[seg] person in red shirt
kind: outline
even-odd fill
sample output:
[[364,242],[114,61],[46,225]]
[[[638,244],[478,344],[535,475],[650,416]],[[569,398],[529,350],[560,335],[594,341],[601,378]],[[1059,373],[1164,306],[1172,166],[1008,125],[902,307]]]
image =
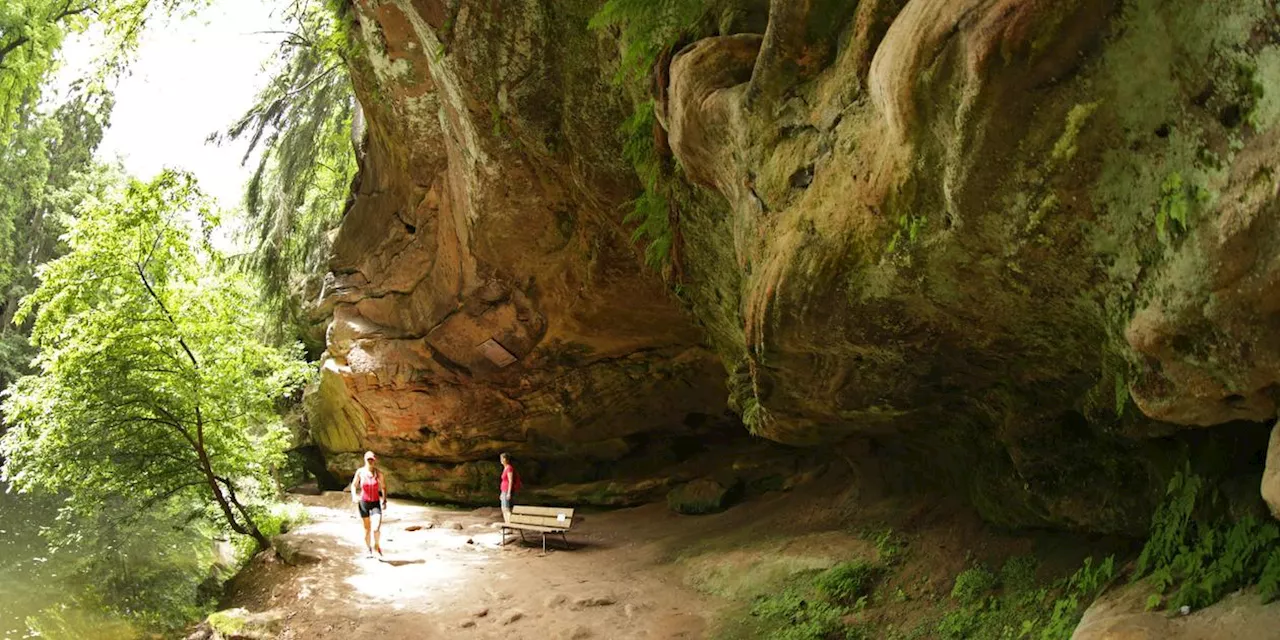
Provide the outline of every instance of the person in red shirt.
[[500,462],[503,468],[500,483],[500,500],[504,521],[509,523],[511,515],[511,500],[514,493],[522,488],[522,483],[518,473],[511,464],[507,453],[500,453]]
[[[384,478],[377,467],[375,454],[368,450],[364,455],[364,465],[357,470],[351,484],[352,501],[357,504],[359,513],[363,523],[365,544],[370,558],[375,552],[382,557],[380,545],[380,530],[383,512],[386,508],[386,491]],[[373,540],[370,545],[371,532]]]

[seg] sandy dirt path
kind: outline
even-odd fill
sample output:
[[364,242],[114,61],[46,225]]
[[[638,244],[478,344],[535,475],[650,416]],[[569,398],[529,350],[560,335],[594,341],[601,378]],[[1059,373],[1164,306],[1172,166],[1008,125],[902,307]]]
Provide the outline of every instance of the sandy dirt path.
[[661,505],[582,516],[568,535],[573,550],[550,550],[544,555],[540,543],[500,545],[497,508],[456,511],[391,500],[383,528],[383,559],[365,557],[360,521],[345,493],[301,497],[311,521],[284,536],[280,544],[296,555],[293,565],[260,556],[231,583],[224,605],[283,616],[279,638],[564,638],[653,639],[704,638],[715,604],[683,584],[672,566],[659,561],[657,546],[646,539],[647,524],[670,516]]

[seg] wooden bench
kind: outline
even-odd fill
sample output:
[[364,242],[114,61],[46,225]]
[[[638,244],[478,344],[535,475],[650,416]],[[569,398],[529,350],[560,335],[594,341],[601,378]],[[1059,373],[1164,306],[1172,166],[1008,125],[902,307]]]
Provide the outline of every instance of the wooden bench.
[[529,531],[541,534],[545,554],[547,534],[560,534],[565,549],[570,549],[564,534],[572,527],[574,508],[555,507],[518,506],[513,506],[510,520],[502,524],[502,545],[506,545],[508,530],[518,532],[522,540],[525,540],[524,532]]

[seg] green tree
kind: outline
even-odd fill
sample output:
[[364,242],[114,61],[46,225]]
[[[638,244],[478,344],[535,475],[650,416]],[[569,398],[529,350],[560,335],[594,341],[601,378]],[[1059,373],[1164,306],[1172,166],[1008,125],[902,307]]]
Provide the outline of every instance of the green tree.
[[0,442],[4,478],[21,491],[44,489],[67,494],[73,508],[122,500],[136,513],[196,500],[205,503],[225,528],[253,539],[261,548],[270,544],[258,525],[252,494],[265,494],[272,467],[281,463],[288,434],[273,411],[275,402],[297,387],[306,375],[297,352],[268,347],[253,338],[260,321],[246,301],[254,295],[242,276],[221,268],[223,260],[207,241],[215,221],[190,176],[166,171],[148,184],[131,180],[100,199],[87,201],[70,227],[68,253],[41,268],[39,287],[23,301],[17,320],[34,313],[31,341],[39,350],[36,373],[18,380],[2,408],[11,426]]
[[27,107],[21,115],[19,126],[6,144],[0,144],[0,388],[6,387],[24,373],[34,354],[26,339],[27,330],[12,323],[21,299],[34,288],[36,267],[65,252],[65,243],[60,240],[76,204],[93,192],[100,192],[114,175],[108,167],[94,165],[92,156],[101,139],[112,105],[111,97],[83,90],[48,115]]
[[319,276],[327,271],[330,232],[339,224],[349,202],[348,196],[357,167],[353,128],[358,111],[348,71],[350,44],[345,26],[349,19],[339,15],[346,4],[332,2],[326,7],[317,2],[299,0],[293,3],[290,21],[293,25],[271,63],[275,74],[249,110],[225,132],[210,137],[215,141],[246,139],[250,143],[244,158],[247,163],[255,151],[261,151],[256,170],[246,187],[245,200],[246,229],[251,249],[244,263],[258,279],[266,301],[275,316],[270,326],[281,331],[274,339],[290,339],[290,330],[305,340],[315,352],[323,349],[323,336],[307,334],[306,298],[318,295]]
[[4,144],[17,126],[24,107],[37,103],[41,86],[56,63],[56,57],[66,36],[85,32],[95,26],[99,41],[104,47],[99,74],[105,77],[121,70],[135,49],[147,20],[157,15],[171,14],[180,9],[204,4],[206,0],[5,0],[0,6],[0,145]]

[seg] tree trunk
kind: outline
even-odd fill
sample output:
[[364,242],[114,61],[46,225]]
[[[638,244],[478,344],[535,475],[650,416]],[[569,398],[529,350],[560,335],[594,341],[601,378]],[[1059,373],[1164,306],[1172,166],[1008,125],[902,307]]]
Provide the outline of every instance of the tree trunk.
[[[230,498],[219,485],[220,478],[215,475],[209,463],[208,457],[203,448],[199,448],[198,453],[200,457],[201,469],[206,478],[207,483],[226,520],[233,531],[242,535],[248,535],[256,541],[259,550],[271,547],[271,543],[261,532],[248,514],[246,509],[234,498],[234,492],[227,483],[231,493]],[[244,519],[244,524],[240,523],[232,509],[233,503]]]

